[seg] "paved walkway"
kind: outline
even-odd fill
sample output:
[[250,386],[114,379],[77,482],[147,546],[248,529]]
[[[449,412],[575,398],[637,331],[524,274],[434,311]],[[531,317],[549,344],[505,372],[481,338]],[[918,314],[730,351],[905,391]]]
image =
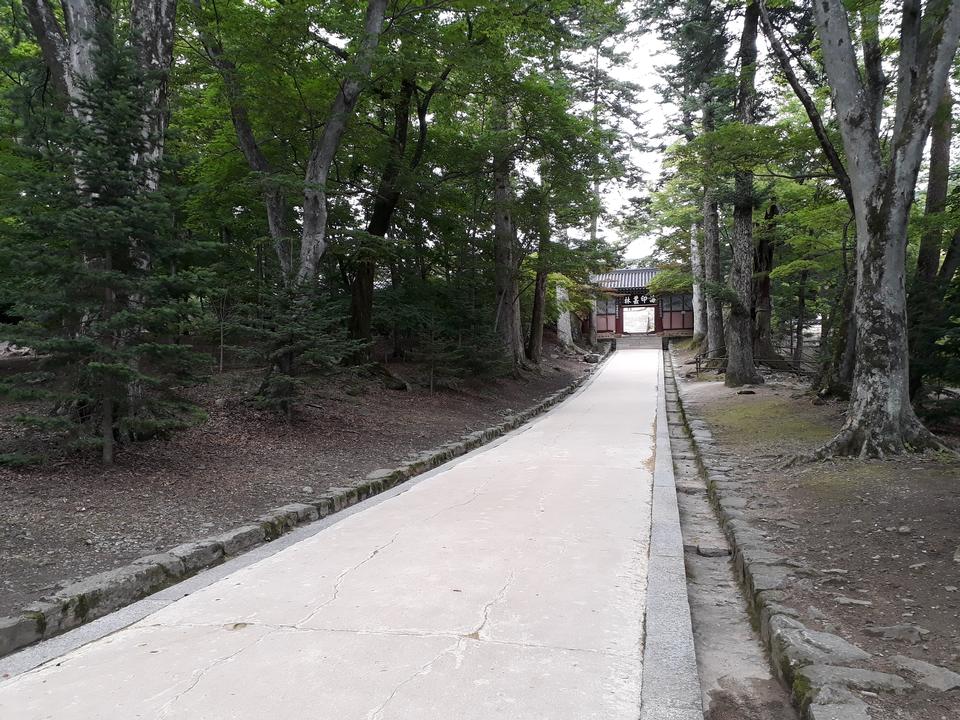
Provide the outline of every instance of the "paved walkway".
[[266,559],[242,569],[128,627],[0,685],[0,718],[73,720],[323,718],[333,720],[636,719],[639,715],[643,626],[649,546],[658,350],[617,351],[585,389],[545,416],[503,440],[451,464],[401,494],[370,507]]

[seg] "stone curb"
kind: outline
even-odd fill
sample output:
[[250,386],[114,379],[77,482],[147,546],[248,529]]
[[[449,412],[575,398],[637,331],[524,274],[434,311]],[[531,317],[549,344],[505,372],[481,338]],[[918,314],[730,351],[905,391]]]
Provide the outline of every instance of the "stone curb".
[[331,488],[311,503],[293,503],[267,511],[255,520],[215,536],[180,545],[166,552],[141,557],[124,566],[89,576],[67,586],[53,596],[27,605],[18,616],[0,617],[0,658],[36,642],[53,637],[133,603],[257,546],[277,539],[297,527],[331,515],[391,488],[501,437],[558,404],[576,391],[598,370],[610,355],[609,350],[598,362],[586,368],[584,374],[565,387],[523,411],[506,417],[501,423],[463,436],[458,440],[415,455],[396,468],[375,470],[351,486]]
[[700,680],[696,657],[688,595],[683,544],[666,406],[665,372],[666,354],[660,351],[654,466],[652,496],[650,549],[648,561],[647,602],[644,624],[645,637],[644,641],[640,720],[703,720]]
[[869,654],[838,636],[808,629],[798,620],[799,612],[785,604],[789,588],[800,576],[786,558],[770,551],[761,531],[749,523],[743,510],[746,506],[749,489],[732,475],[735,469],[717,450],[712,434],[706,423],[684,407],[674,371],[672,353],[667,353],[666,382],[668,412],[679,414],[680,423],[687,431],[693,447],[693,457],[706,481],[708,494],[723,530],[732,547],[734,568],[776,674],[790,690],[804,720],[869,720],[868,706],[853,690],[903,692],[911,687],[902,677],[850,667],[871,659]]

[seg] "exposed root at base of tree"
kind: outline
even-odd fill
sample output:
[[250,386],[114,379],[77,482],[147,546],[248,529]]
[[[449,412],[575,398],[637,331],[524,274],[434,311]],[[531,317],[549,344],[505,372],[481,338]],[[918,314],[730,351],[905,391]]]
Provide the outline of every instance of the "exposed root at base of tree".
[[885,436],[876,431],[853,426],[846,426],[830,441],[812,454],[794,456],[783,467],[788,468],[801,464],[826,460],[842,457],[848,457],[860,459],[883,459],[889,456],[903,455],[909,453],[920,453],[930,450],[957,455],[957,452],[945,444],[918,421],[913,419],[899,435]]

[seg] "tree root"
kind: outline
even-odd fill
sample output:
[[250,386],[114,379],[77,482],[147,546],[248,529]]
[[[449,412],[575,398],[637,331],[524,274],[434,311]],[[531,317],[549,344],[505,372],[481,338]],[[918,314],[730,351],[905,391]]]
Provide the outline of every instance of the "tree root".
[[921,453],[927,450],[954,452],[918,421],[913,420],[898,434],[891,437],[882,437],[878,432],[847,425],[833,439],[813,453],[812,461],[825,460],[837,457],[854,457],[861,460],[868,459],[883,459],[890,456],[903,455],[909,453]]
[[870,459],[878,459],[911,453],[922,453],[929,450],[947,453],[953,456],[960,456],[958,452],[948,446],[927,429],[917,420],[911,420],[898,436],[890,438],[880,438],[875,431],[868,431],[846,424],[835,437],[813,453],[794,455],[783,465],[783,469],[788,469],[799,465],[845,457],[861,460]]

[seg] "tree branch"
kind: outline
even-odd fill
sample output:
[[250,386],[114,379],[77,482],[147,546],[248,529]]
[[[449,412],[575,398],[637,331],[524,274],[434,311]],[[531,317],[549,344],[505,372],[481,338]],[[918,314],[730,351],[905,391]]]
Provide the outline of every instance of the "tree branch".
[[880,126],[883,108],[883,100],[887,85],[887,80],[882,66],[883,56],[879,35],[880,13],[880,2],[873,2],[866,6],[860,11],[861,19],[861,33],[863,38],[864,56],[864,62],[866,73],[866,83],[871,109],[871,114],[876,127]]
[[812,98],[800,81],[793,69],[790,58],[773,26],[764,0],[759,0],[761,25],[780,66],[781,71],[804,108],[816,137],[835,175],[851,211],[853,210],[853,195],[849,176],[837,150],[830,138],[820,112]]
[[23,6],[33,31],[41,50],[41,54],[55,86],[65,99],[69,96],[67,72],[68,73],[66,38],[49,0],[23,0]]
[[414,153],[410,161],[409,167],[412,169],[417,167],[421,161],[425,150],[428,131],[427,116],[430,102],[436,93],[446,80],[453,68],[453,65],[448,65],[443,71],[441,75],[431,86],[417,102],[417,110],[419,132]]

